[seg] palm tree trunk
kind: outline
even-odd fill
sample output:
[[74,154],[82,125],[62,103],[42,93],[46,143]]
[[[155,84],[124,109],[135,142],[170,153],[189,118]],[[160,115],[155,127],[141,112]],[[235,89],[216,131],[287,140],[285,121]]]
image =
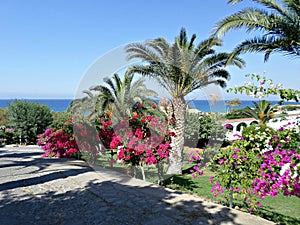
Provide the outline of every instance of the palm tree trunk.
[[170,131],[175,133],[177,135],[174,137],[172,137],[172,150],[170,154],[169,161],[169,166],[167,170],[167,174],[182,174],[183,153],[184,141],[185,119],[186,108],[186,104],[184,98],[182,97],[174,97],[171,101],[171,105],[169,109],[169,117]]

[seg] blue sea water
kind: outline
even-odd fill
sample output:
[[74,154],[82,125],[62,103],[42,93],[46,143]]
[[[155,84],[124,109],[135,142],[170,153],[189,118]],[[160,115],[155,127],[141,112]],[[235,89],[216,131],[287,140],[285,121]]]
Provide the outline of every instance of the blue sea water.
[[[46,105],[53,111],[56,112],[61,112],[67,110],[68,107],[72,100],[73,99],[26,99],[26,101],[31,102],[35,102]],[[0,108],[7,108],[9,104],[16,100],[14,99],[0,99]]]
[[[195,100],[191,102],[189,102],[189,103],[191,107],[195,108],[204,112],[226,112],[229,108],[229,107],[225,105],[226,101],[219,101],[213,104],[208,101],[204,100]],[[55,112],[61,112],[67,110],[68,107],[72,100],[73,99],[25,99],[29,102],[36,102],[49,106],[50,109]],[[14,101],[14,99],[0,99],[0,108],[4,108],[8,107],[8,105]],[[243,108],[247,106],[252,107],[253,107],[253,101],[251,100],[241,100],[242,105],[234,108]],[[300,102],[286,102],[285,105],[292,104],[300,104]],[[272,101],[272,104],[276,104],[278,102],[276,101]]]

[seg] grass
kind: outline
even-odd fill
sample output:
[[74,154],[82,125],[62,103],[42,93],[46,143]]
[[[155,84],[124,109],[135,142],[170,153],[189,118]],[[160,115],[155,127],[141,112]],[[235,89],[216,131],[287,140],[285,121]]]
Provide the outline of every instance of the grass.
[[[291,225],[300,224],[300,199],[296,197],[286,197],[280,194],[274,198],[268,197],[260,201],[263,206],[256,212],[251,212],[254,214],[278,224]],[[213,197],[211,192],[212,184],[208,183],[208,178],[214,174],[208,170],[204,171],[204,175],[195,179],[191,177],[191,176],[186,168],[183,175],[177,175],[170,177],[165,180],[163,185],[169,188],[191,194],[197,195],[206,200],[215,202],[223,205],[227,205],[228,201],[221,193],[218,197]],[[97,159],[96,164],[112,169],[119,172],[124,173],[126,168],[121,163],[115,163],[112,168],[109,164],[109,155],[103,156]],[[149,166],[145,166],[144,171],[145,169],[146,180],[153,183],[157,183],[157,168],[153,165]],[[233,203],[234,207],[238,207],[241,211],[247,211],[247,207],[242,200],[236,199]],[[142,179],[141,169],[136,168],[136,178]],[[185,162],[184,166],[185,168],[192,166]],[[127,170],[127,174],[133,175],[131,170]],[[85,156],[82,156],[83,159],[87,160]]]
[[[256,212],[251,212],[254,214],[271,221],[275,222],[279,224],[290,225],[300,224],[300,199],[296,197],[286,197],[281,194],[273,198],[271,197],[267,197],[260,201],[263,206]],[[209,171],[206,171],[204,175],[196,179],[192,178],[190,174],[177,175],[167,179],[164,183],[166,187],[192,194],[195,194],[209,201],[212,201],[220,204],[227,205],[227,201],[221,194],[217,197],[213,197],[211,193],[211,189],[212,185],[208,182],[208,178],[213,174]],[[234,200],[233,205],[238,207],[240,210],[244,211],[248,210],[244,203],[240,200]]]

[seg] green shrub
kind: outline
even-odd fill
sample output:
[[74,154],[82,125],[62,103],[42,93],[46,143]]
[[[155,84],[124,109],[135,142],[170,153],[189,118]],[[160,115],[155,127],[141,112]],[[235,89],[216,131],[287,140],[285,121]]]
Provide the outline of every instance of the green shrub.
[[244,109],[235,109],[233,110],[232,110],[228,113],[226,115],[226,119],[237,119],[244,118],[248,118],[249,116],[248,117],[245,113],[244,115],[244,111],[243,113]]
[[213,114],[202,116],[196,113],[187,113],[185,119],[185,132],[184,136],[185,140],[185,145],[191,147],[196,147],[200,148],[204,147],[208,144],[213,145],[216,143],[222,143],[225,137],[225,130],[220,121],[224,118],[219,114]]
[[192,147],[196,147],[199,137],[199,129],[200,125],[199,118],[199,114],[197,113],[188,113],[187,111],[185,118],[185,131],[184,135],[185,145],[188,146]]
[[258,125],[259,124],[255,125],[254,124],[250,126],[244,128],[242,132],[242,135],[245,140],[244,141],[244,148],[245,146],[247,150],[255,150],[259,151],[265,148],[267,144],[272,138],[272,134],[275,132],[273,128],[269,127],[268,126],[264,124]]
[[3,126],[7,126],[9,121],[8,118],[8,112],[6,108],[0,108],[0,127]]
[[280,107],[282,108],[280,109],[288,111],[300,110],[300,105],[285,105]]
[[46,129],[52,122],[52,113],[49,107],[35,102],[30,103],[26,101],[16,100],[8,106],[9,125],[16,130],[19,134],[22,142],[29,143],[36,143],[37,138],[37,134],[43,133]]
[[223,119],[221,114],[211,114],[208,116],[202,116],[199,120],[200,125],[199,130],[199,139],[207,142],[205,143],[208,144],[213,145],[216,143],[222,143],[225,137],[225,130],[224,126],[219,122]]
[[72,118],[72,114],[70,112],[64,111],[62,112],[55,112],[52,114],[53,120],[51,124],[51,126],[52,128],[61,129],[66,125],[64,124],[70,124],[70,122]]

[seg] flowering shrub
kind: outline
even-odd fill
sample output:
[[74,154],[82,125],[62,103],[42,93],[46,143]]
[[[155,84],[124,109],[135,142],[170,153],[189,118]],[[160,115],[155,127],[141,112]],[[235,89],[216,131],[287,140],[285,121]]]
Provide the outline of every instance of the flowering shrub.
[[72,134],[70,134],[64,131],[64,129],[58,129],[60,130],[52,129],[46,129],[46,131],[42,134],[38,136],[38,140],[37,144],[46,152],[43,155],[43,157],[56,157],[60,158],[65,157],[71,157],[77,154],[79,150],[76,142]]
[[96,161],[97,157],[100,152],[101,144],[99,136],[99,134],[96,129],[95,126],[91,124],[88,120],[76,118],[73,122],[74,137],[79,148],[81,153],[85,153],[86,156],[88,161],[94,164]]
[[[288,124],[276,131],[262,124],[262,125],[246,127],[243,131],[242,136],[237,135],[238,139],[234,141],[231,147],[221,149],[219,153],[214,157],[210,164],[211,169],[216,172],[216,176],[208,180],[215,185],[212,188],[213,195],[216,196],[220,193],[229,195],[230,200],[229,205],[232,206],[232,201],[233,197],[238,196],[242,197],[246,203],[250,205],[250,211],[262,205],[258,202],[258,198],[262,199],[268,196],[275,197],[280,191],[286,196],[292,195],[300,197],[300,183],[299,179],[300,165],[300,151],[299,128],[294,124]],[[246,94],[255,98],[263,98],[270,95],[279,95],[283,101],[290,100],[299,101],[299,91],[290,89],[283,89],[281,84],[275,85],[272,80],[253,74],[245,75],[258,84],[247,82],[242,86],[228,89],[227,92],[241,93],[245,92]],[[265,114],[269,114],[270,119],[273,115],[273,112],[268,104],[260,104],[260,106],[266,105],[266,107],[257,108],[259,118]],[[193,173],[202,174],[201,170],[195,169]],[[265,112],[267,108],[271,109]]]
[[101,142],[106,149],[110,149],[110,144],[112,141],[114,135],[114,131],[111,119],[109,117],[105,116],[100,116],[96,119],[95,124],[96,122],[96,128],[98,132],[98,136]]
[[[113,127],[111,118],[106,116],[101,116],[96,119],[95,124],[92,124],[88,121],[81,118],[74,117],[73,120],[69,121],[60,129],[47,129],[43,134],[39,136],[38,144],[45,150],[44,157],[69,157],[80,152],[85,152],[94,164],[99,153],[104,155],[108,149],[111,153],[111,159],[110,163],[114,163],[118,160],[133,167],[153,164],[157,166],[159,174],[159,181],[161,181],[162,167],[161,162],[169,158],[171,147],[171,138],[176,134],[168,131],[167,122],[164,117],[154,117],[153,115],[145,114],[141,111],[142,104],[138,104],[136,110],[131,117],[124,119]],[[152,110],[156,109],[156,105],[152,105]],[[116,158],[113,157],[117,154]]]
[[215,184],[212,190],[215,197],[221,192],[227,194],[232,198],[237,195],[242,197],[250,206],[250,210],[260,206],[257,197],[261,199],[267,196],[276,196],[281,190],[286,195],[294,195],[298,197],[300,188],[299,180],[300,158],[300,148],[299,135],[295,128],[291,129],[282,129],[276,131],[264,125],[258,126],[251,126],[243,130],[243,136],[234,142],[232,146],[226,149],[222,149],[214,158],[210,165],[212,169],[217,172],[216,176],[211,178],[209,181]]
[[60,129],[56,128],[47,128],[45,132],[39,135],[38,134],[38,139],[37,143],[45,152],[42,157],[58,157],[60,158],[67,157],[67,158],[76,156],[78,154],[79,150],[75,139],[73,133],[73,126],[74,120],[73,121],[70,117],[70,120],[66,121]]
[[204,151],[199,149],[197,149],[189,152],[187,157],[188,159],[188,163],[190,164],[194,164],[194,165],[190,170],[191,173],[193,178],[197,178],[199,176],[203,175],[203,171],[200,168],[202,165],[201,161],[203,160]]
[[[210,177],[209,182],[213,184],[212,191],[213,196],[217,196],[221,193],[229,197],[229,205],[232,206],[232,201],[234,197],[239,196],[248,204],[250,211],[262,205],[258,200],[269,196],[274,197],[281,191],[286,197],[291,195],[300,197],[300,182],[299,178],[300,168],[300,144],[299,127],[292,126],[288,125],[281,128],[277,131],[264,125],[249,126],[243,130],[243,135],[233,142],[232,146],[226,148],[222,148],[209,164],[210,169],[216,172],[215,177]],[[200,168],[205,152],[199,150],[189,153],[189,163],[195,163],[190,171],[194,178],[200,176],[204,173]]]
[[299,197],[300,197],[300,182],[299,178],[300,166],[300,148],[299,131],[296,127],[289,129],[285,129],[281,128],[278,132],[273,134],[272,139],[268,142],[269,147],[264,149],[262,156],[263,163],[260,165],[259,172],[262,176],[259,178],[255,178],[252,184],[252,188],[254,189],[254,194],[258,195],[262,198],[269,196],[273,197],[277,195],[279,191],[282,191],[285,196],[293,195]]
[[227,124],[224,125],[225,129],[232,130],[233,130],[233,125],[227,123]]
[[168,158],[170,153],[171,147],[171,137],[175,135],[174,133],[168,131],[167,126],[167,121],[164,121],[159,118],[155,118],[150,115],[144,115],[143,113],[139,113],[134,115],[131,117],[120,122],[115,128],[115,133],[110,144],[110,148],[118,150],[117,159],[122,160],[125,164],[129,164],[133,166],[144,164],[156,164],[161,161]]

